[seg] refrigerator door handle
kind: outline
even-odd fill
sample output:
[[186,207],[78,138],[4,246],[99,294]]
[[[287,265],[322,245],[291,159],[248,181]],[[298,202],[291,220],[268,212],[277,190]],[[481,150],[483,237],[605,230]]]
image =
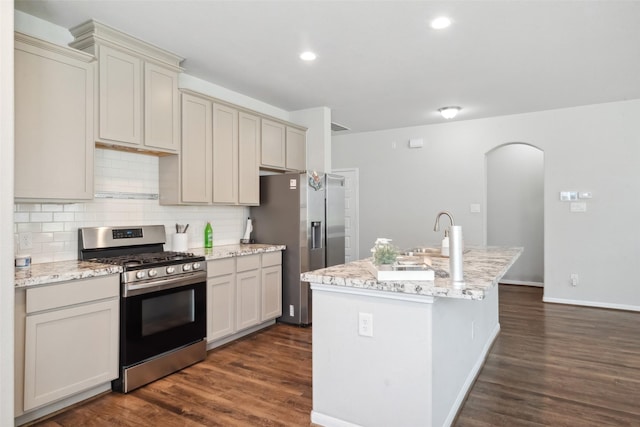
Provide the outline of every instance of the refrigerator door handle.
[[311,249],[322,249],[322,221],[311,221],[311,238],[312,240],[311,245]]

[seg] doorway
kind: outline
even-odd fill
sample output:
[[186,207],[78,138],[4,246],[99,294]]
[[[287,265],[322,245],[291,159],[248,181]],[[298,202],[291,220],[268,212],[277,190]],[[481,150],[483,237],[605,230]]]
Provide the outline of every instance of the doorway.
[[544,152],[537,147],[523,143],[509,143],[495,148],[486,154],[487,216],[487,244],[491,246],[524,246],[524,252],[502,279],[501,283],[543,286],[544,278]]
[[359,205],[358,201],[359,175],[359,170],[356,168],[350,168],[346,169],[335,169],[331,172],[341,175],[345,177],[345,264],[359,259],[359,234],[358,225]]

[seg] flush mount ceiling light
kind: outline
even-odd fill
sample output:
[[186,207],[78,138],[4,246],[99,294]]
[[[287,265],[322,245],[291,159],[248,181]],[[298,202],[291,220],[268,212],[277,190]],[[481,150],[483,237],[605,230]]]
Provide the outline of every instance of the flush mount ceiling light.
[[430,26],[434,29],[443,29],[449,27],[451,24],[451,20],[448,18],[443,16],[441,17],[435,18],[435,19],[431,21]]
[[451,119],[455,117],[462,108],[457,106],[448,106],[450,107],[445,107],[438,109],[438,110],[442,116],[446,119]]
[[300,59],[304,60],[305,61],[312,61],[316,59],[316,55],[314,52],[308,51],[306,51],[300,54]]

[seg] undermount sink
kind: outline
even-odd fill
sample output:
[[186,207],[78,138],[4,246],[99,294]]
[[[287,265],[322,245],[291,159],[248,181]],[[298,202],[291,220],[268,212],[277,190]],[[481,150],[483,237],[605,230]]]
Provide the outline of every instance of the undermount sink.
[[[415,255],[422,255],[431,257],[444,258],[449,258],[441,255],[441,249],[433,247],[417,247],[405,251],[401,254],[410,256]],[[462,251],[465,253],[469,251],[469,249],[466,249]]]

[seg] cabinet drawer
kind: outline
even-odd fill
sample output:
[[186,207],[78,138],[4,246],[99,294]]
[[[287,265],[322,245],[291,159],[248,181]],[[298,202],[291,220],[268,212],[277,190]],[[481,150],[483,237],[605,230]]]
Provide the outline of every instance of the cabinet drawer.
[[119,296],[119,292],[120,284],[119,275],[111,275],[82,280],[75,280],[51,285],[26,289],[26,314],[31,313],[100,300]]
[[214,277],[231,274],[235,272],[235,258],[226,258],[224,259],[209,261],[207,267],[207,277]]
[[241,256],[237,258],[237,266],[236,271],[239,272],[256,269],[260,268],[260,254],[255,255]]
[[263,254],[262,257],[262,267],[267,267],[277,265],[281,265],[282,261],[281,260],[281,251],[276,251],[274,252],[268,252]]

